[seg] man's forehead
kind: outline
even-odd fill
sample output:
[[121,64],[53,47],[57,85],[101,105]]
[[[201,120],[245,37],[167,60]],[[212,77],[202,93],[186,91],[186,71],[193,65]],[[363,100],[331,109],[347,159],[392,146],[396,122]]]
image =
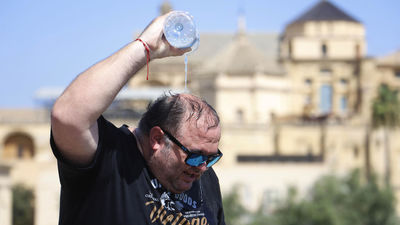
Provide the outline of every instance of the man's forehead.
[[218,124],[211,122],[209,118],[206,118],[208,117],[204,115],[199,118],[191,118],[187,120],[182,124],[182,128],[187,128],[185,129],[190,130],[197,131],[202,133],[206,133],[210,130],[220,129]]
[[188,121],[183,124],[181,131],[180,129],[180,135],[183,136],[189,136],[194,135],[199,137],[204,138],[208,141],[212,142],[219,141],[221,134],[221,129],[219,125],[215,126],[210,126],[206,123],[193,122]]
[[218,116],[212,107],[202,100],[199,97],[188,94],[180,94],[179,96],[180,100],[184,103],[185,110],[185,114],[183,118],[183,121],[188,122],[192,122],[196,123],[197,126],[202,125],[208,125],[208,128],[217,126],[219,124],[219,120]]

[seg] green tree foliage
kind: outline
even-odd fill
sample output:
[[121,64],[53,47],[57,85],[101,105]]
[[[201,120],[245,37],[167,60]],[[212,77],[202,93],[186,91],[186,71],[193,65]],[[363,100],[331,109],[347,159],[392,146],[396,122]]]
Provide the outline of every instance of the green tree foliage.
[[373,100],[372,107],[372,124],[373,128],[377,128],[382,127],[384,132],[384,137],[385,167],[385,179],[386,185],[391,185],[391,174],[392,170],[391,161],[391,155],[390,144],[389,133],[388,129],[392,129],[400,125],[400,106],[397,95],[396,91],[392,90],[386,85],[381,85],[378,90],[378,96]]
[[400,123],[400,105],[397,96],[397,92],[391,89],[386,85],[381,85],[378,90],[378,96],[373,100],[372,109],[372,124],[375,128],[384,126],[385,127],[390,127],[392,128],[398,126]]
[[[245,215],[249,219],[247,224],[252,225],[392,225],[399,224],[395,212],[395,199],[393,191],[389,186],[383,185],[379,185],[374,175],[368,182],[363,178],[358,170],[357,170],[345,177],[339,177],[331,175],[320,178],[313,186],[307,196],[302,198],[293,187],[289,188],[287,196],[278,204],[272,212],[266,213],[262,211],[263,205],[257,212]],[[234,225],[239,223],[235,221],[244,216],[236,213],[232,218],[232,214],[226,213],[227,224]],[[230,201],[229,210],[238,207],[232,205],[240,205],[240,201]],[[237,200],[239,195],[231,193],[229,196],[234,196]]]
[[359,171],[355,171],[345,178],[340,178],[333,176],[326,176],[317,181],[307,199],[297,200],[295,195],[290,195],[277,209],[274,216],[277,217],[278,224],[285,225],[290,225],[292,224],[301,225],[390,225],[395,223],[395,198],[392,190],[387,186],[380,187],[377,182],[376,178],[372,178],[370,182],[362,182],[361,176]]
[[223,201],[223,206],[226,223],[226,224],[231,225],[237,225],[241,224],[241,221],[243,218],[247,213],[246,209],[245,209],[240,200],[239,190],[239,186],[234,186],[230,192],[226,195],[224,196]]
[[34,223],[34,195],[32,190],[20,184],[13,186],[12,191],[13,196],[13,200],[12,205],[13,203],[13,208],[12,215],[13,225],[33,225]]

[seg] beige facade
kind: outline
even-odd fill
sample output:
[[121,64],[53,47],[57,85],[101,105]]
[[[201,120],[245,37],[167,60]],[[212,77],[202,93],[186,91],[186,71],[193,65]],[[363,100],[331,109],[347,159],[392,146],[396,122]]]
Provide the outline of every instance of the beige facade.
[[[189,91],[204,97],[220,114],[223,134],[220,145],[225,157],[215,166],[224,194],[236,184],[240,184],[244,204],[254,211],[261,202],[272,207],[275,201],[284,196],[289,185],[298,187],[304,194],[315,180],[322,175],[330,173],[341,175],[356,167],[366,171],[371,168],[383,177],[389,161],[392,184],[400,198],[400,167],[397,162],[400,158],[400,133],[397,129],[390,132],[390,158],[385,150],[383,130],[370,130],[371,103],[380,84],[385,83],[400,91],[400,52],[394,52],[382,58],[368,57],[364,25],[339,10],[328,1],[321,1],[313,8],[296,19],[285,28],[281,34],[247,33],[241,17],[237,34],[201,34],[201,44],[199,49],[189,57]],[[10,188],[12,184],[23,183],[35,190],[35,225],[56,224],[58,220],[59,198],[59,186],[56,162],[49,147],[49,112],[46,108],[37,110],[0,110],[0,162],[10,166],[9,177],[0,168],[0,224],[11,224],[11,207]],[[180,93],[184,88],[184,71],[183,56],[150,62],[150,79],[146,82],[146,68],[133,78],[126,89],[119,95],[114,105],[104,115],[119,125],[126,123],[134,126],[148,102],[169,89]],[[313,12],[330,10],[331,17],[318,17]]]
[[12,203],[12,199],[11,184],[9,170],[10,172],[10,166],[3,163],[1,164],[0,165],[0,224],[9,225],[13,224],[12,223],[12,209],[11,207]]

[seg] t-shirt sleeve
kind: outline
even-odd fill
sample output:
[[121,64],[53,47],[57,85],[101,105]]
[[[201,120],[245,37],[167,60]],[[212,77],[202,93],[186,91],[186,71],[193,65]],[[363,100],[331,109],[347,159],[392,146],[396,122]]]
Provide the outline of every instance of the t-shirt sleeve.
[[79,184],[80,187],[90,182],[91,179],[98,174],[99,165],[105,159],[104,154],[106,142],[105,137],[106,139],[107,134],[114,126],[102,116],[97,120],[99,132],[99,137],[98,144],[95,155],[91,162],[85,166],[81,166],[74,163],[64,157],[56,145],[51,131],[50,139],[50,143],[53,153],[57,159],[59,174],[60,182],[62,186],[67,187],[71,187],[76,184]]

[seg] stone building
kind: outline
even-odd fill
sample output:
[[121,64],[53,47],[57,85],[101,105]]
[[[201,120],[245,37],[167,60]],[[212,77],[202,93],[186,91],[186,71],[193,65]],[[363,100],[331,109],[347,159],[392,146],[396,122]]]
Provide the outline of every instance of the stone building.
[[[383,130],[371,130],[371,104],[381,83],[400,91],[400,50],[381,58],[374,58],[366,55],[367,49],[364,24],[328,1],[319,1],[315,5],[288,24],[281,33],[251,33],[247,31],[244,16],[238,17],[238,30],[234,33],[200,33],[200,48],[189,56],[188,84],[190,91],[205,98],[220,114],[222,125],[222,136],[220,147],[225,157],[214,167],[219,175],[222,191],[226,193],[236,184],[240,184],[244,204],[253,210],[261,203],[268,207],[285,194],[289,184],[295,186],[302,192],[306,192],[317,178],[327,173],[343,174],[357,167],[366,172],[373,170],[383,176],[389,171],[391,183],[399,197],[400,193],[400,166],[395,163],[400,157],[400,133],[397,129],[390,133],[390,152],[385,152]],[[10,186],[17,183],[23,183],[35,190],[35,225],[55,224],[58,219],[59,186],[56,162],[49,148],[49,104],[39,110],[0,110],[0,224],[10,225],[1,215],[10,215]],[[177,57],[150,62],[150,79],[145,81],[146,67],[133,78],[104,115],[118,125],[124,123],[135,125],[148,102],[168,90],[179,92],[184,89],[184,57]],[[38,92],[38,97],[51,104],[62,91],[43,89]],[[166,0],[160,9],[165,12],[172,8]]]

